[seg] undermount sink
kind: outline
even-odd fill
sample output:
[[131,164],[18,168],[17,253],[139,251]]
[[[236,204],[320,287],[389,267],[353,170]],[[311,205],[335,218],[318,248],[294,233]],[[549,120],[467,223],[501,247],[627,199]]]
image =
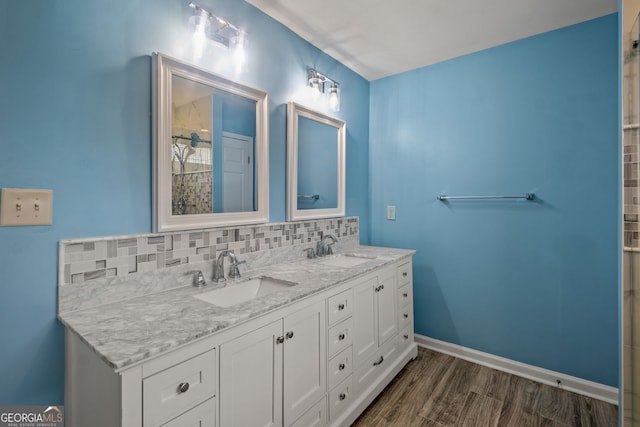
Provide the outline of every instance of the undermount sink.
[[329,266],[340,267],[347,268],[356,266],[370,261],[375,258],[371,256],[356,254],[335,254],[322,258],[318,263]]
[[266,277],[258,277],[237,283],[230,282],[224,287],[215,289],[211,291],[196,295],[194,297],[211,304],[222,307],[229,307],[285,289],[297,283]]

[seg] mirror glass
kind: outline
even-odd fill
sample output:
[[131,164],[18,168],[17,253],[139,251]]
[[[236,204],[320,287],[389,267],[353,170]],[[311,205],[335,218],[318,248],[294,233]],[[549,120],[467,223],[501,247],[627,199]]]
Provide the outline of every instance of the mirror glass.
[[345,216],[345,179],[345,140],[346,126],[344,122],[295,103],[288,103],[288,130],[287,145],[288,149],[287,204],[287,220],[293,220]]
[[155,231],[268,222],[268,147],[266,127],[266,93],[240,85],[221,77],[162,55],[155,54],[157,87],[155,95],[156,164],[154,180],[156,189]]
[[338,129],[332,126],[303,116],[298,116],[298,133],[297,144],[298,152],[297,159],[298,169],[297,186],[298,190],[297,199],[297,210],[337,208],[338,202],[337,194],[338,190]]

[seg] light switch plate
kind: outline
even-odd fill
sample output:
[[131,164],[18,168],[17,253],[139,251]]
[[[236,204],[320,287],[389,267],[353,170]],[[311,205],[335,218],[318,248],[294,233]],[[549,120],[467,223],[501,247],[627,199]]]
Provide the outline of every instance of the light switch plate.
[[3,188],[0,197],[0,226],[17,226],[40,225],[48,225],[52,224],[52,203],[53,191],[44,189],[25,189]]
[[387,219],[390,220],[395,220],[396,218],[396,206],[390,205],[388,206],[387,207]]

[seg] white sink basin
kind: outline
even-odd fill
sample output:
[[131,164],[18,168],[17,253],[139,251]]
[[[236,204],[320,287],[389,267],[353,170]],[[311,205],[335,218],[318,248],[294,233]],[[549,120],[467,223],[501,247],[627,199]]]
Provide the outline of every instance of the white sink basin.
[[318,263],[329,266],[340,267],[347,268],[352,267],[368,262],[375,258],[370,256],[355,254],[335,254],[322,258]]
[[222,307],[229,307],[285,289],[296,284],[296,283],[280,280],[268,277],[259,277],[236,283],[231,282],[224,287],[193,296],[196,298],[211,304]]

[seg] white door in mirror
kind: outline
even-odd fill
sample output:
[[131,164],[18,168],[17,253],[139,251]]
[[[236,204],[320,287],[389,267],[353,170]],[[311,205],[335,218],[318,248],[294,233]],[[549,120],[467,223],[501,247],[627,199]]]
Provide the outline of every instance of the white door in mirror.
[[18,226],[41,225],[52,225],[52,204],[53,190],[3,188],[0,197],[0,226]]

